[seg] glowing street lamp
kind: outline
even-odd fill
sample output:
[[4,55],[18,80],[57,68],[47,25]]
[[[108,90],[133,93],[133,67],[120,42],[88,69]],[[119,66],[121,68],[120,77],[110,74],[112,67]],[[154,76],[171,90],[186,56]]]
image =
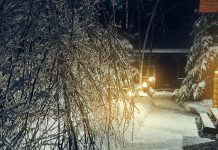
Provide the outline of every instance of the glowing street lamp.
[[148,86],[149,85],[145,82],[143,82],[142,87],[143,88],[147,88]]
[[134,95],[135,94],[131,91],[128,91],[128,95],[129,97],[133,97]]
[[142,85],[138,85],[136,88],[137,90],[141,90],[142,89]]
[[149,77],[149,82],[154,82],[155,80],[155,78],[153,77]]
[[142,86],[142,90],[145,92],[147,92],[148,86],[149,85],[145,82],[143,82]]
[[154,88],[155,82],[155,77],[153,76],[151,77],[149,77],[148,81],[149,79],[149,85],[153,88]]

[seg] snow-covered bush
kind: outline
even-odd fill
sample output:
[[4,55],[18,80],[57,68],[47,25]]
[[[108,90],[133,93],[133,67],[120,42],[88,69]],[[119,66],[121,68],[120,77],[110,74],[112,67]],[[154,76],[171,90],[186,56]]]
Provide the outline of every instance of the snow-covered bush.
[[175,97],[177,102],[182,102],[190,100],[198,100],[200,96],[201,96],[203,92],[206,92],[205,89],[207,86],[212,84],[214,71],[218,66],[218,28],[217,15],[205,15],[199,17],[194,26],[194,31],[193,33],[195,37],[194,40],[193,45],[191,48],[187,63],[185,69],[185,71],[187,74],[180,89],[175,92]]
[[[0,1],[0,113],[0,149],[100,149],[105,143],[109,148],[112,143],[123,145],[123,133],[128,125],[133,113],[134,100],[128,97],[125,89],[131,88],[131,81],[134,71],[129,65],[127,52],[115,37],[113,29],[109,27],[105,29],[98,22],[98,9],[99,1],[85,0],[76,1],[60,0],[34,0],[30,1],[18,0]],[[120,103],[122,103],[122,109],[120,109]]]

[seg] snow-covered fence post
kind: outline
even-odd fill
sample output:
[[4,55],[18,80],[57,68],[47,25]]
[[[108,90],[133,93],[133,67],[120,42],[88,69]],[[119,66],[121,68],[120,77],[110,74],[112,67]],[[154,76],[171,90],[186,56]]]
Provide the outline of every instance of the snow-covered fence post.
[[213,96],[213,107],[218,107],[218,67],[217,70],[215,72],[214,79],[214,83]]

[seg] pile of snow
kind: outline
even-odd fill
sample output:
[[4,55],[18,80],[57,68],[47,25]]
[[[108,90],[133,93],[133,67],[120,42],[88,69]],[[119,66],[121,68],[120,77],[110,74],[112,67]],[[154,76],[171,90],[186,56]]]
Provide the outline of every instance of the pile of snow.
[[155,93],[156,95],[156,91],[154,89],[150,87],[148,91],[149,96],[151,96],[152,97]]
[[188,111],[194,112],[196,113],[207,112],[209,111],[209,107],[210,109],[213,105],[212,99],[204,99],[200,101],[188,101],[184,102],[183,107],[184,105],[184,108]]
[[131,142],[133,140],[132,137],[132,136],[137,129],[141,127],[142,123],[144,122],[149,112],[151,112],[154,105],[151,98],[150,97],[147,93],[143,93],[143,96],[139,96],[135,98],[135,104],[134,117],[131,121],[130,125],[125,134],[125,139],[127,143]]
[[144,94],[146,95],[142,97],[142,96],[136,98],[135,103],[135,110],[134,114],[135,120],[135,125],[137,126],[141,126],[142,123],[145,119],[148,113],[152,110],[153,104],[152,100],[148,94]]
[[173,95],[173,93],[168,91],[162,91],[160,92],[156,92],[153,96],[152,98],[157,99],[171,99]]

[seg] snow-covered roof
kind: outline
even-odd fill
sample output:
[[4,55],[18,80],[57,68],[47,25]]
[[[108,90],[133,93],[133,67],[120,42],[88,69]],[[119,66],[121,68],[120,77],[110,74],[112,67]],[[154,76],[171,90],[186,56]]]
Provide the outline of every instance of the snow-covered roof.
[[[180,49],[176,48],[178,49],[152,49],[152,53],[173,53],[184,54],[188,54],[189,53],[189,49]],[[150,53],[150,51],[151,50],[148,49],[144,50],[144,53]],[[140,53],[142,51],[138,50],[133,51],[136,53]]]

